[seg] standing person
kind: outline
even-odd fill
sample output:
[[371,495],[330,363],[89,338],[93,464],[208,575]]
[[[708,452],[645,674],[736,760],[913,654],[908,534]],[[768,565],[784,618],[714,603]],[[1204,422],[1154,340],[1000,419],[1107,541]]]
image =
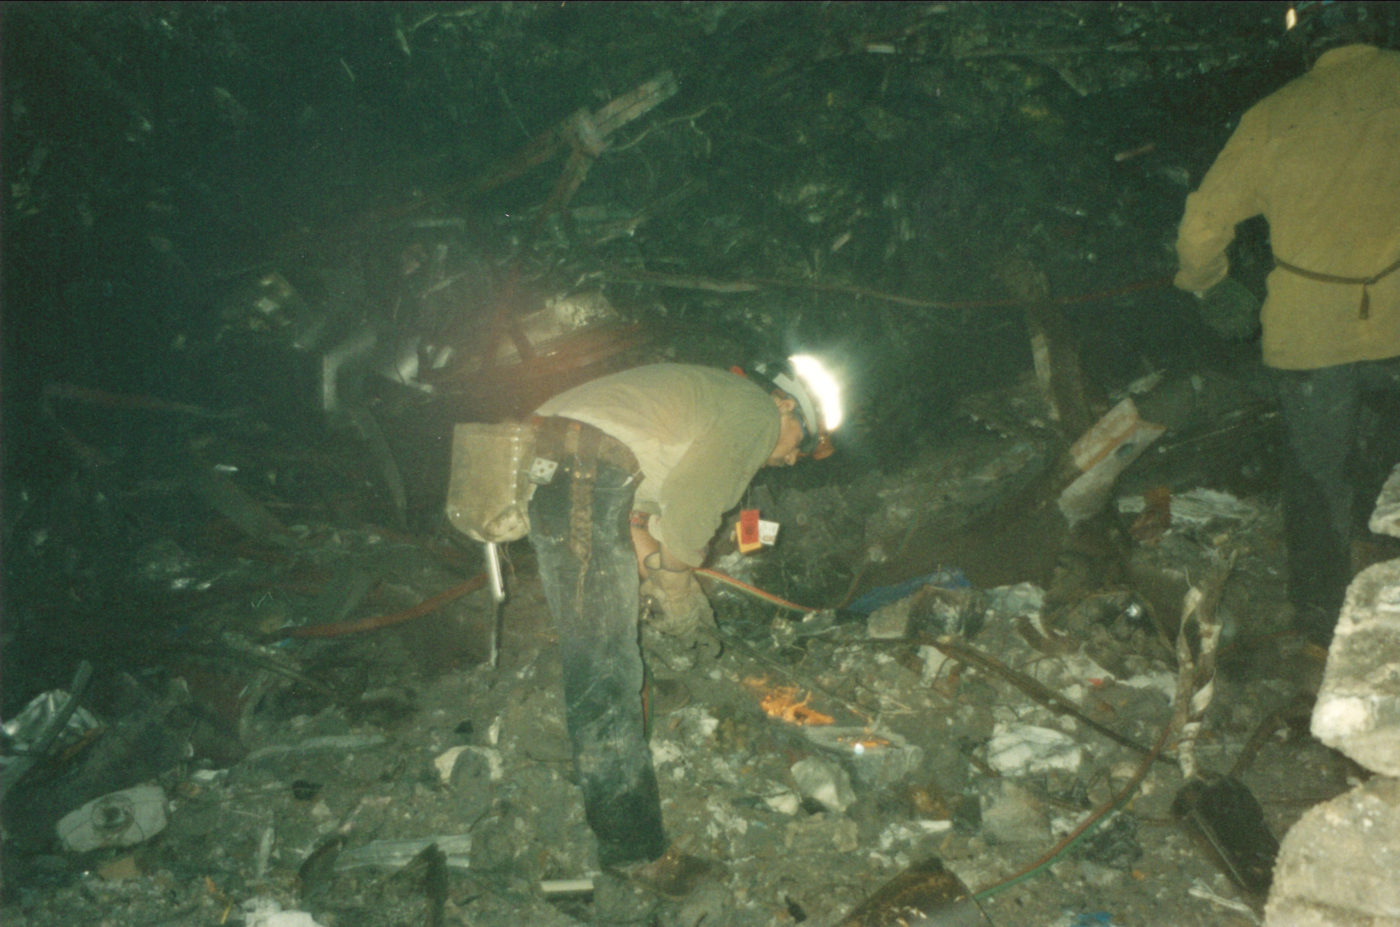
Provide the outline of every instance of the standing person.
[[[1248,109],[1196,192],[1188,196],[1177,240],[1179,267],[1174,284],[1202,297],[1202,314],[1212,327],[1246,336],[1262,323],[1262,358],[1271,371],[1286,432],[1288,455],[1283,490],[1289,589],[1296,629],[1324,647],[1329,642],[1350,578],[1355,466],[1366,392],[1381,390],[1400,395],[1400,53],[1375,47],[1390,15],[1381,4],[1299,4],[1312,7],[1313,52],[1322,51],[1309,71]],[[1275,262],[1262,311],[1244,286],[1229,279],[1226,252],[1238,223],[1260,213],[1267,219]],[[1382,435],[1400,430],[1400,422],[1382,422]]]
[[660,364],[635,368],[580,385],[544,403],[536,412],[537,456],[558,463],[553,479],[537,488],[530,504],[531,535],[546,596],[558,628],[567,723],[588,824],[597,838],[599,863],[606,867],[634,866],[669,857],[650,750],[645,740],[642,697],[644,671],[638,640],[639,593],[644,592],[658,605],[661,630],[686,635],[714,622],[710,606],[694,575],[725,512],[734,507],[761,466],[791,466],[803,455],[826,456],[831,447],[825,435],[840,422],[832,381],[803,357],[792,362],[759,366],[747,375],[699,366]]

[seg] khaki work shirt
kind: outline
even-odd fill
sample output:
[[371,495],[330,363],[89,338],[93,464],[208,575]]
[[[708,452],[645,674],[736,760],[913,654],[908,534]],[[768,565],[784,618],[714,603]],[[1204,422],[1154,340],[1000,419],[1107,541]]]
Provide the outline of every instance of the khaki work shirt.
[[[1259,213],[1267,218],[1275,259],[1313,273],[1357,279],[1372,278],[1400,258],[1400,53],[1353,44],[1324,53],[1312,69],[1249,109],[1196,191],[1188,196],[1177,242],[1179,269],[1174,282],[1182,289],[1201,293],[1228,274],[1226,248],[1234,238],[1236,224]],[[1267,297],[1261,312],[1263,362],[1282,369],[1308,369],[1400,356],[1400,270],[1368,286],[1368,317],[1361,312],[1362,284],[1318,281],[1276,266],[1267,279]]]
[[700,566],[724,513],[737,505],[753,476],[766,462],[778,443],[781,415],[772,397],[759,386],[729,371],[693,365],[657,364],[620,372],[577,386],[543,403],[536,415],[560,416],[591,424],[626,445],[636,457],[643,475],[637,489],[635,507],[650,514],[649,531],[673,556],[690,566]]

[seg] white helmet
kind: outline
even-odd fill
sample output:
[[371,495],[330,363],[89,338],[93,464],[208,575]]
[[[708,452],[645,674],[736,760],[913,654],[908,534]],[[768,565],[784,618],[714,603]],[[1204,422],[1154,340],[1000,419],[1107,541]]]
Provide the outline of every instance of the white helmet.
[[799,419],[804,432],[799,451],[818,460],[829,456],[834,450],[828,435],[840,425],[842,416],[840,387],[835,379],[818,360],[810,355],[793,355],[785,361],[759,363],[753,366],[753,372],[795,400]]

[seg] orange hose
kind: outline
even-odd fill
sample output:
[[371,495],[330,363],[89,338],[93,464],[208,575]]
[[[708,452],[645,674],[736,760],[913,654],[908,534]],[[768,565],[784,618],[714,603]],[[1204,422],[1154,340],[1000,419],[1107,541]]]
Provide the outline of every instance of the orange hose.
[[812,608],[795,603],[768,592],[762,589],[712,569],[698,567],[694,572],[711,578],[749,593],[754,596],[785,608],[806,613],[820,611],[820,609]]

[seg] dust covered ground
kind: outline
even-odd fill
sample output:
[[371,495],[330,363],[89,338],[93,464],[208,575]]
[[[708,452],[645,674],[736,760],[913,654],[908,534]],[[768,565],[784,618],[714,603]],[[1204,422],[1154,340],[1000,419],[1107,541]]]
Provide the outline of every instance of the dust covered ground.
[[[0,923],[55,925],[670,925],[905,924],[910,902],[933,924],[966,923],[972,903],[929,876],[938,860],[1000,925],[1249,925],[1261,900],[1247,889],[1270,845],[1238,812],[1252,795],[1272,836],[1361,774],[1306,734],[1310,693],[1323,661],[1287,634],[1276,425],[1254,343],[1218,339],[1171,283],[1181,208],[1248,107],[1307,68],[1276,4],[7,4],[0,9],[1,308],[0,485],[3,860]],[[831,460],[760,475],[744,502],[782,525],[775,547],[740,557],[722,530],[710,562],[719,633],[689,642],[643,634],[655,760],[674,846],[713,865],[688,896],[672,900],[597,868],[563,729],[557,648],[527,542],[511,544],[497,665],[480,551],[448,528],[443,509],[453,425],[523,417],[570,384],[637,363],[668,359],[726,367],[796,351],[829,354],[846,378],[848,416]],[[1067,538],[1040,480],[1075,434],[1029,400],[1034,331],[1052,332],[1094,418],[1129,393],[1164,436],[1119,479],[1105,517]],[[1178,739],[1177,627],[1192,589],[1225,627],[1210,702],[1193,749]],[[1209,817],[1241,871],[1230,877],[1173,814],[1191,749],[1202,773],[1241,783]],[[1230,251],[1234,276],[1261,296],[1272,262],[1264,223],[1248,222]],[[1371,416],[1367,439],[1393,433],[1393,410]]]
[[[299,527],[297,545],[271,550],[238,545],[219,533],[143,547],[149,582],[208,581],[218,594],[194,600],[174,638],[116,641],[100,687],[146,692],[135,714],[159,720],[129,745],[152,753],[178,745],[179,761],[153,775],[168,795],[168,825],[140,844],[75,854],[24,827],[70,808],[19,816],[5,854],[6,925],[302,924],[345,925],[739,925],[835,924],[909,865],[934,856],[978,896],[993,925],[1223,925],[1255,923],[1261,900],[1233,882],[1171,810],[1183,782],[1171,742],[1155,761],[1148,756],[1171,717],[1177,675],[1170,637],[1186,590],[1225,574],[1219,610],[1227,627],[1213,699],[1196,752],[1205,773],[1237,772],[1277,837],[1310,805],[1344,791],[1355,769],[1305,733],[1311,691],[1323,661],[1285,633],[1279,519],[1272,500],[1177,486],[1173,522],[1131,543],[1129,574],[1110,582],[1066,579],[1107,569],[1090,551],[1062,553],[1049,592],[1029,581],[896,592],[874,621],[907,625],[898,639],[871,638],[868,617],[846,608],[796,612],[707,578],[719,619],[718,635],[678,641],[642,631],[650,675],[651,739],[669,832],[676,847],[717,865],[686,899],[667,899],[597,867],[568,755],[556,644],[527,544],[512,544],[498,666],[490,666],[492,607],[486,591],[465,591],[429,613],[382,629],[319,639],[284,636],[290,627],[397,612],[469,581],[478,569],[471,546],[326,523]],[[824,594],[835,603],[881,565],[917,561],[922,527],[964,521],[1033,465],[1035,444],[972,428],[920,453],[907,468],[834,487],[756,489],[783,525],[779,545],[746,557],[719,543],[715,569],[779,595]],[[1168,461],[1136,469],[1114,505],[1126,525]],[[941,637],[945,645],[970,647],[1059,696],[1047,702],[990,665],[950,657],[928,643]],[[1123,803],[1021,881],[1006,885],[1119,795]],[[36,805],[63,798],[57,783],[85,761],[80,753],[29,790]],[[1003,532],[1001,569],[1016,571],[1016,548],[1039,539]],[[900,924],[890,906],[854,923]],[[99,715],[132,701],[87,699]],[[961,911],[947,898],[928,924]],[[1065,712],[1066,700],[1103,731]]]

